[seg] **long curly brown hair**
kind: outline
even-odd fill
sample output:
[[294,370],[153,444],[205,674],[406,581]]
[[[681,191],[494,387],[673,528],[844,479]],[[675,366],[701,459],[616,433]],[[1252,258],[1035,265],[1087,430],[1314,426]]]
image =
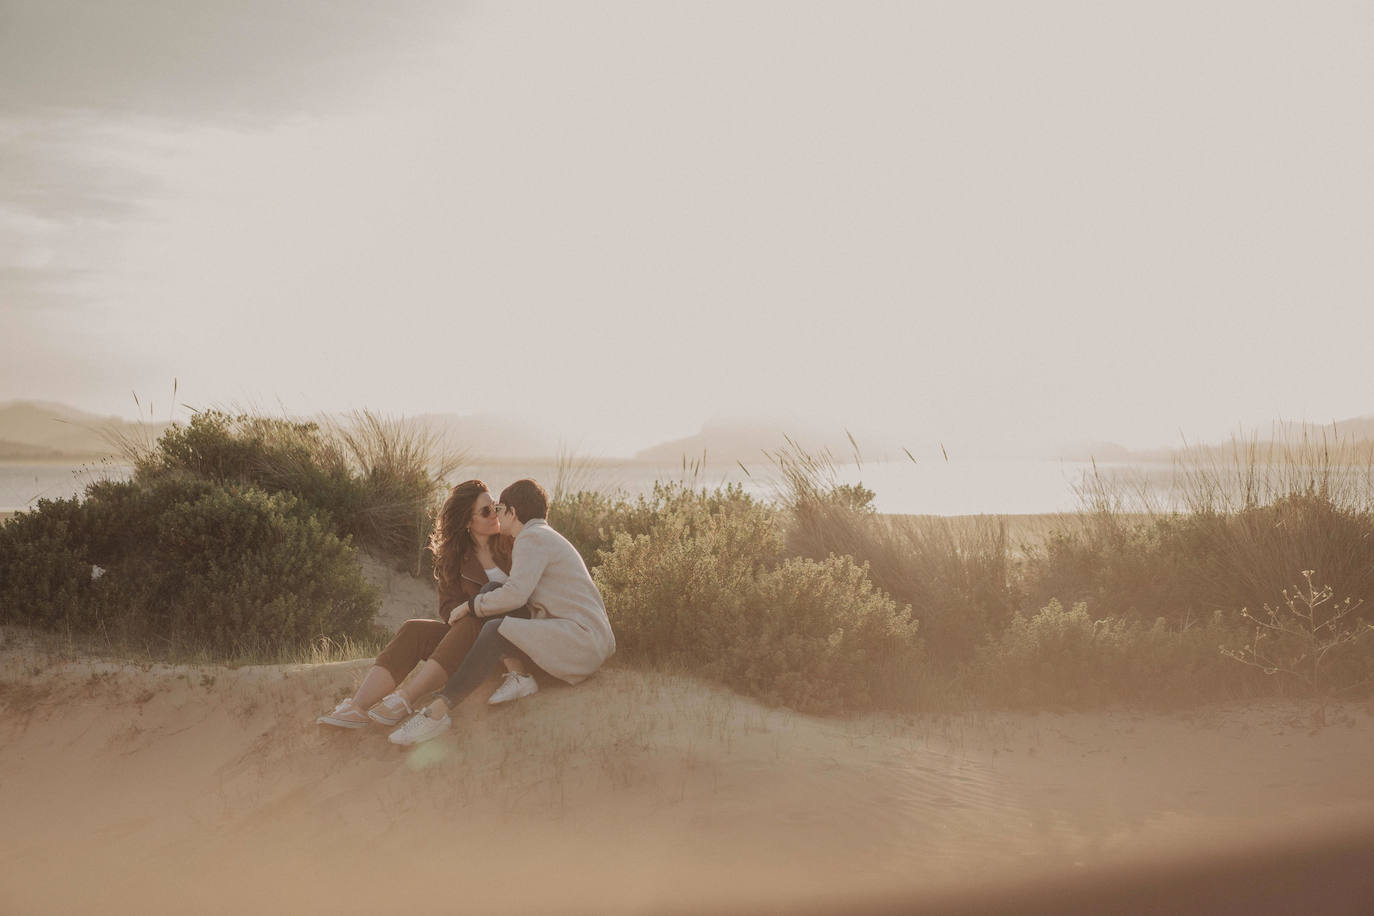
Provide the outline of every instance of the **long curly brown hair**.
[[434,528],[430,536],[429,547],[434,557],[434,572],[436,580],[442,583],[456,583],[460,577],[462,564],[467,552],[476,548],[475,541],[468,529],[476,500],[484,493],[489,493],[489,489],[481,480],[473,479],[455,485],[436,515]]

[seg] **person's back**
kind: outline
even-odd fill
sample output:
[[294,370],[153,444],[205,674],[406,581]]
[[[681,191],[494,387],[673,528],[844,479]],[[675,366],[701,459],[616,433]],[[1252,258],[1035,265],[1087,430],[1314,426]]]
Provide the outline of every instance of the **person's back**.
[[[524,478],[503,490],[497,516],[501,529],[515,536],[511,567],[507,580],[491,591],[483,591],[450,611],[450,623],[469,614],[484,622],[471,650],[434,700],[388,737],[392,743],[405,746],[432,739],[452,726],[449,711],[477,688],[505,659],[518,658],[569,684],[576,684],[595,672],[615,650],[615,641],[601,595],[575,547],[547,524],[548,494],[536,481]],[[504,684],[488,699],[489,704],[508,702],[539,692],[535,677],[510,671]],[[527,604],[532,615],[527,619],[503,615]]]
[[502,491],[501,505],[516,516],[510,526],[516,529],[510,579],[500,588],[474,598],[470,606],[478,618],[497,615],[527,602],[532,610],[530,620],[508,619],[502,622],[500,633],[533,660],[544,671],[571,684],[590,676],[615,650],[615,640],[601,595],[576,547],[546,522],[547,494],[534,480],[521,480]]

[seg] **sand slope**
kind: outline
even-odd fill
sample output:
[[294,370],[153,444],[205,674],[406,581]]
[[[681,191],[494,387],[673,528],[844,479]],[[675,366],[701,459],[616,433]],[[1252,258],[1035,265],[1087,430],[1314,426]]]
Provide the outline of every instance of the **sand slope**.
[[1374,721],[1365,707],[1343,708],[1326,729],[1311,730],[1300,707],[1212,708],[1182,716],[1108,714],[823,721],[767,708],[693,681],[612,668],[576,688],[551,689],[508,708],[488,709],[479,695],[462,706],[454,733],[411,752],[388,745],[383,728],[343,733],[315,726],[313,718],[354,685],[367,663],[230,669],[136,668],[49,658],[10,639],[0,656],[0,807],[7,827],[0,841],[0,910],[7,912],[369,912],[401,906],[597,913],[862,895],[896,885],[926,890],[1106,864],[1185,844],[1219,844],[1334,813],[1374,815]]

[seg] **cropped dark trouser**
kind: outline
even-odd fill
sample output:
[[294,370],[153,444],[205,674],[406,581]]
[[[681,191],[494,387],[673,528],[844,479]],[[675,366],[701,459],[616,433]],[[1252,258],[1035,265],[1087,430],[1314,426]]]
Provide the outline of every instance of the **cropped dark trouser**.
[[[414,619],[404,622],[393,638],[377,657],[374,664],[387,670],[399,685],[422,659],[431,659],[435,661],[450,675],[454,674],[475,644],[485,620],[468,615],[451,624],[439,620]],[[526,605],[504,616],[529,617],[531,613]],[[498,587],[494,582],[484,585],[479,593],[484,593]],[[514,654],[523,655],[517,649]]]

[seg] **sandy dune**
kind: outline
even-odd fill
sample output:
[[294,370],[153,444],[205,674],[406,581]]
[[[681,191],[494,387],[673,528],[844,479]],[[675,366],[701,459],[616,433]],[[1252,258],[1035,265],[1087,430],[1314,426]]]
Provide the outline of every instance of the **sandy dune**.
[[592,913],[861,898],[896,886],[919,892],[1114,865],[1154,853],[1222,845],[1330,817],[1374,817],[1374,716],[1362,705],[1341,708],[1327,728],[1311,729],[1300,706],[1216,707],[1174,717],[1119,713],[835,721],[771,710],[698,682],[611,668],[577,688],[550,689],[508,708],[490,709],[478,695],[459,709],[455,732],[408,753],[385,742],[385,729],[337,733],[312,720],[355,683],[367,663],[261,668],[139,668],[53,659],[10,633],[0,657],[0,807],[7,827],[0,841],[0,909],[5,912],[104,913],[381,912],[400,906]]

